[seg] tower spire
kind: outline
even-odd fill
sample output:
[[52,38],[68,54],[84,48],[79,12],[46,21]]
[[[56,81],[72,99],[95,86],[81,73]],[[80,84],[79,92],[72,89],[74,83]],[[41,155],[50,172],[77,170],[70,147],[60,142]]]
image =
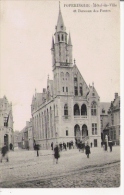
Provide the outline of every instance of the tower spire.
[[65,28],[63,19],[61,11],[60,2],[59,0],[59,12],[57,24],[56,28],[57,32],[61,31],[65,32],[66,28]]
[[60,5],[60,0],[59,3],[59,12],[61,12]]

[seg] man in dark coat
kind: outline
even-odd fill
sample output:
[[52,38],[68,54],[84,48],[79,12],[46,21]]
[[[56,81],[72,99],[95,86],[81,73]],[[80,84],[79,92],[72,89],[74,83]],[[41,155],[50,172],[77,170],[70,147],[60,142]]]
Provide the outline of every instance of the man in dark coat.
[[113,144],[111,140],[109,142],[110,152],[112,152],[112,148]]
[[56,160],[56,164],[58,164],[58,158],[60,157],[59,152],[59,148],[57,143],[54,149],[54,157]]
[[51,144],[51,148],[53,151],[53,141]]
[[85,152],[87,156],[88,159],[89,157],[90,151],[90,147],[87,142],[87,145],[85,147]]
[[39,152],[40,146],[39,144],[35,144],[34,147],[34,148],[37,152],[37,158],[39,156]]
[[2,159],[5,158],[7,162],[9,161],[8,156],[8,148],[5,143],[1,150],[1,155],[2,153],[1,160],[2,163]]

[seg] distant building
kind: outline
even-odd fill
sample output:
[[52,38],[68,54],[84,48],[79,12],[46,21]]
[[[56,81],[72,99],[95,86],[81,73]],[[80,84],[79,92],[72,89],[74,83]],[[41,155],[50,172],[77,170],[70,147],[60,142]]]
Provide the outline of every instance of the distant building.
[[32,119],[29,120],[31,121],[26,121],[26,126],[22,129],[21,134],[22,138],[20,139],[22,139],[21,144],[22,142],[21,147],[24,149],[33,149],[33,142],[34,144],[32,129]]
[[14,131],[14,147],[19,147],[19,136],[20,132],[18,131]]
[[110,107],[110,103],[106,102],[100,102],[100,114],[101,128],[101,140],[104,141],[105,137],[105,135],[109,135],[108,128],[109,123],[108,116],[108,111]]
[[52,40],[51,52],[52,54],[52,61],[53,81],[48,78],[47,83],[47,88],[44,88],[42,93],[37,93],[35,90],[35,94],[32,99],[31,109],[32,117],[33,138],[40,144],[42,148],[50,148],[51,142],[67,142],[73,141],[74,143],[81,140],[84,142],[92,142],[94,147],[101,147],[101,140],[100,117],[100,98],[95,88],[94,83],[90,86],[87,85],[77,66],[75,60],[73,64],[71,36],[67,34],[65,26],[63,20],[61,10],[59,10],[58,20],[55,29],[55,36]]
[[111,103],[110,107],[108,111],[108,119],[109,123],[108,127],[109,135],[109,139],[110,139],[116,143],[114,144],[120,145],[120,96],[118,96],[118,93],[115,93],[115,97],[113,101]]
[[14,144],[14,140],[13,127],[13,120],[12,107],[12,103],[9,103],[5,95],[3,98],[0,98],[0,149],[4,144],[5,143],[8,147],[9,149],[10,147],[10,143],[13,144]]

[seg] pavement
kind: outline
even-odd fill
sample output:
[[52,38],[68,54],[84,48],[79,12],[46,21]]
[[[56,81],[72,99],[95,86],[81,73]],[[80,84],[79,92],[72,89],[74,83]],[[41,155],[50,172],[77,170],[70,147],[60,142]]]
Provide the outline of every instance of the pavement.
[[91,148],[91,153],[88,159],[85,153],[81,152],[77,149],[73,149],[65,151],[60,152],[60,157],[57,165],[54,159],[52,150],[39,150],[39,157],[37,157],[36,151],[21,150],[17,150],[9,152],[9,162],[4,161],[0,165],[0,187],[3,188],[62,188],[66,188],[99,187],[120,187],[120,146],[114,146],[112,152],[108,151],[104,151],[103,148]]

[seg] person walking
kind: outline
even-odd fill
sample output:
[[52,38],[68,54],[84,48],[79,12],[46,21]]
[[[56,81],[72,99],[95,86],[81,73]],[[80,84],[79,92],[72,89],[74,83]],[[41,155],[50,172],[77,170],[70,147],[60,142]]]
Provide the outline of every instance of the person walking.
[[8,147],[6,145],[5,143],[1,150],[1,164],[4,157],[8,163],[9,160],[8,155]]
[[87,156],[88,159],[89,157],[90,152],[91,154],[90,150],[90,146],[88,144],[88,142],[85,148],[85,152]]
[[53,141],[51,144],[51,148],[53,151]]
[[56,160],[56,164],[58,164],[58,158],[60,158],[59,149],[58,145],[57,143],[54,149],[54,157]]
[[39,144],[35,144],[34,147],[34,148],[37,152],[37,158],[39,155],[39,151],[40,147]]
[[112,146],[113,144],[111,140],[109,142],[110,152],[112,152]]
[[91,149],[92,147],[92,141],[91,143]]

